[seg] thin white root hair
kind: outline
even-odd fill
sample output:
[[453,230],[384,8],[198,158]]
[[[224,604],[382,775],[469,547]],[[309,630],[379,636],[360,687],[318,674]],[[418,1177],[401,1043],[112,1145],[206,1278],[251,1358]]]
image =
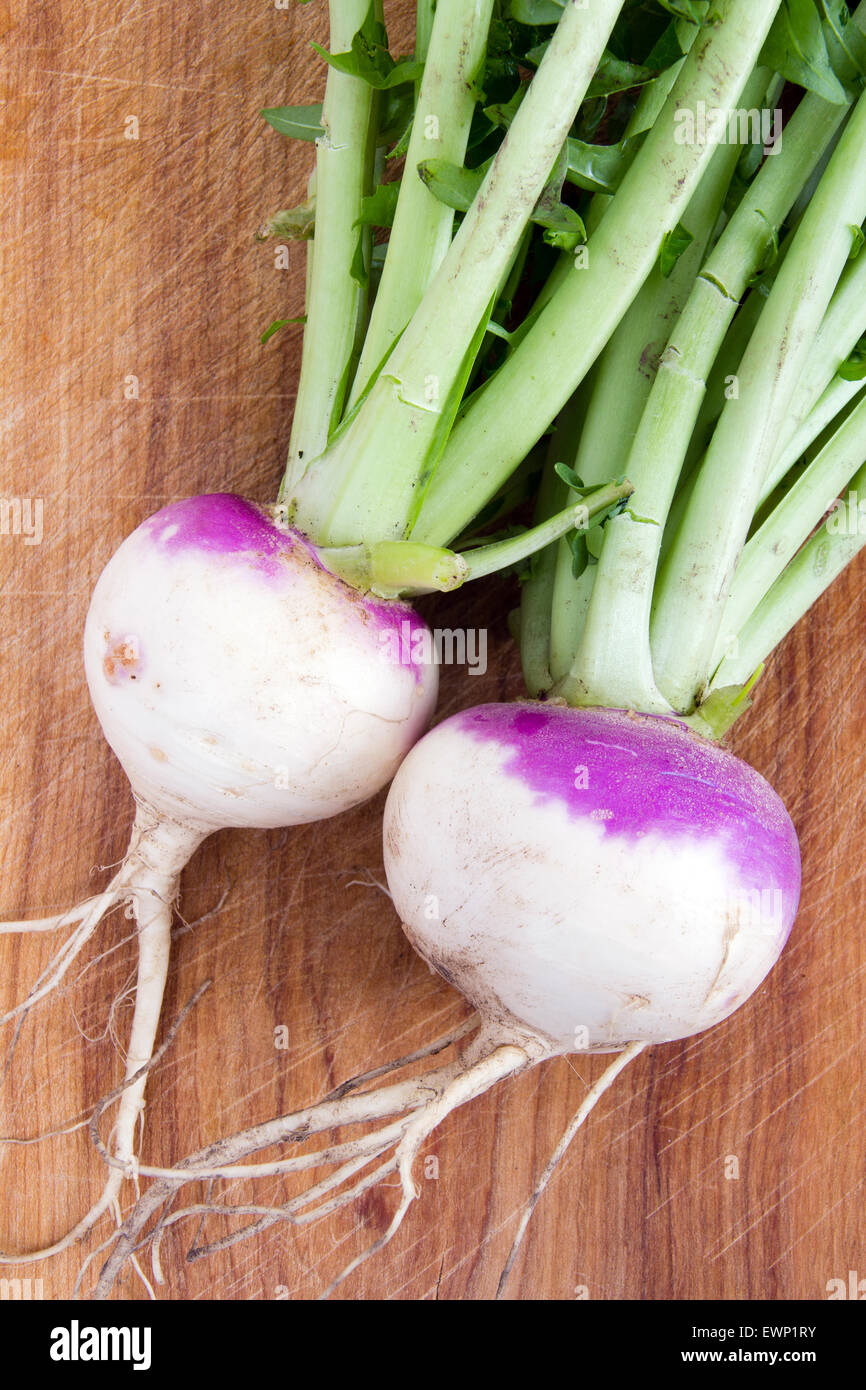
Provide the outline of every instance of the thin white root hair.
[[36,982],[24,1000],[0,1017],[0,1025],[8,1022],[30,1009],[59,985],[73,962],[90,939],[104,916],[122,900],[127,890],[128,871],[125,865],[118,873],[103,893],[93,897],[64,917],[69,921],[78,920],[80,924],[56,954]]
[[4,1021],[15,1016],[21,1007],[29,1008],[58,984],[109,906],[128,896],[137,925],[138,953],[136,995],[123,1081],[93,1112],[97,1118],[110,1100],[120,1099],[113,1131],[112,1166],[101,1194],[83,1217],[58,1240],[42,1249],[20,1252],[0,1252],[0,1264],[29,1263],[58,1254],[85,1236],[108,1210],[116,1210],[124,1176],[136,1177],[136,1127],[143,1108],[147,1076],[154,1059],[154,1049],[169,962],[172,915],[180,871],[203,836],[184,827],[151,819],[145,810],[139,806],[126,860],[105,892],[93,899],[78,928],[49,968],[50,978],[32,991],[22,1006],[6,1015]]
[[413,1164],[422,1144],[449,1113],[486,1091],[497,1082],[522,1070],[532,1063],[530,1057],[522,1048],[509,1043],[499,1047],[456,1075],[437,1098],[431,1101],[413,1118],[397,1147],[395,1156],[402,1192],[400,1203],[386,1232],[352,1260],[320,1296],[320,1300],[327,1300],[338,1286],[363,1263],[383,1249],[393,1238],[400,1227],[412,1201],[420,1195],[412,1177]]
[[0,1144],[12,1146],[30,1146],[42,1143],[50,1138],[64,1136],[75,1132],[88,1126],[90,1116],[82,1116],[52,1129],[32,1136],[0,1136]]
[[645,1042],[631,1042],[605,1070],[590,1089],[570,1122],[546,1166],[523,1210],[520,1223],[511,1248],[499,1278],[496,1299],[502,1301],[511,1271],[521,1246],[535,1208],[569,1147],[575,1135],[606,1090],[610,1087],[618,1075],[649,1045]]
[[382,1144],[374,1150],[345,1163],[334,1173],[279,1207],[225,1205],[213,1202],[199,1204],[173,1212],[160,1220],[151,1237],[157,1242],[161,1239],[163,1228],[194,1212],[204,1215],[258,1215],[260,1220],[206,1244],[195,1244],[187,1251],[186,1260],[191,1262],[208,1257],[254,1235],[281,1221],[300,1227],[314,1222],[349,1204],[370,1187],[374,1186],[396,1169],[396,1160],[393,1156],[358,1182],[311,1211],[304,1211],[305,1207],[344,1183],[387,1149],[388,1144]]
[[[239,1133],[200,1152],[215,1153],[217,1149],[251,1153],[281,1142],[301,1142],[314,1134],[346,1125],[364,1123],[408,1110],[425,1102],[429,1091],[437,1091],[453,1070],[453,1066],[438,1069],[405,1082],[353,1095],[357,1087],[381,1076],[444,1050],[477,1026],[477,1016],[473,1016],[443,1038],[398,1060],[361,1074],[343,1083],[327,1096],[310,1106]],[[271,1177],[334,1161],[329,1155],[340,1151],[340,1156],[364,1152],[366,1143],[373,1137],[369,1135],[334,1148],[319,1150],[302,1157],[255,1164],[196,1162],[196,1155],[189,1156],[183,1163],[170,1168],[138,1164],[135,1170],[139,1176],[166,1179],[173,1183],[225,1178]],[[93,1143],[108,1166],[119,1166],[123,1160],[112,1154],[91,1124]]]
[[[185,1175],[186,1182],[219,1178],[270,1177],[279,1176],[333,1163],[366,1154],[368,1162],[371,1154],[383,1151],[403,1132],[408,1121],[403,1120],[369,1135],[337,1145],[315,1150],[293,1158],[252,1165],[239,1164],[188,1169]],[[136,1172],[139,1177],[174,1178],[177,1172],[176,1168],[165,1168],[136,1164]],[[103,1149],[103,1155],[110,1166],[120,1166],[122,1161]]]
[[101,895],[95,895],[64,912],[38,919],[4,922],[0,923],[0,934],[23,934],[54,931],[64,926],[80,920],[91,908]]
[[[155,1238],[164,1222],[142,1237],[150,1218],[189,1181],[210,1179],[230,1168],[236,1177],[239,1159],[279,1143],[300,1143],[322,1131],[401,1116],[400,1123],[311,1155],[309,1166],[345,1158],[336,1172],[281,1207],[263,1208],[260,1221],[224,1238],[228,1245],[282,1219],[305,1224],[341,1207],[396,1168],[395,1157],[347,1191],[336,1194],[319,1208],[300,1216],[301,1209],[345,1182],[390,1147],[408,1127],[407,1112],[429,1107],[466,1068],[466,1063],[458,1060],[404,1081],[353,1094],[355,1088],[375,1077],[444,1050],[479,1025],[477,1016],[471,1017],[434,1042],[391,1063],[351,1078],[312,1106],[263,1123],[213,1143],[190,1155],[155,1180],[114,1235],[115,1247],[105,1263],[92,1296],[98,1300],[107,1298],[122,1268],[131,1255]],[[242,1176],[262,1176],[285,1170],[282,1164],[244,1165]],[[92,1124],[91,1136],[104,1158],[107,1152]],[[207,1204],[215,1214],[231,1214],[226,1206]],[[223,1241],[206,1248],[223,1248]]]

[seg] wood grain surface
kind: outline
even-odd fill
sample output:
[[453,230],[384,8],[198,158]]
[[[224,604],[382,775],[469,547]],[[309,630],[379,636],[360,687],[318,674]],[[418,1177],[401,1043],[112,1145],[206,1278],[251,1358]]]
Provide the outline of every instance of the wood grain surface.
[[[44,500],[43,540],[1,535],[2,918],[57,911],[93,891],[124,853],[132,798],[89,705],[80,655],[83,621],[94,580],[122,537],[159,504],[201,490],[237,490],[261,501],[273,498],[287,441],[299,361],[300,328],[259,345],[269,321],[302,311],[303,248],[292,246],[286,271],[253,235],[265,215],[302,199],[313,151],[282,140],[257,117],[260,107],[319,98],[324,73],[307,40],[327,36],[325,0],[280,9],[270,0],[191,4],[61,0],[39,7],[18,2],[4,12],[2,171],[2,386],[0,496]],[[855,564],[776,654],[733,744],[783,795],[801,835],[805,884],[801,912],[783,960],[747,1007],[703,1037],[655,1049],[628,1069],[578,1137],[538,1210],[508,1290],[514,1299],[827,1298],[827,1280],[866,1270],[864,1228],[866,935],[863,646],[866,562]],[[171,1164],[210,1139],[308,1102],[351,1074],[419,1046],[467,1015],[464,1001],[413,954],[381,889],[380,797],[351,815],[289,832],[215,834],[185,872],[162,1032],[204,979],[213,982],[150,1080],[143,1157]],[[439,1160],[392,1246],[339,1288],[341,1299],[490,1299],[533,1181],[603,1061],[572,1056],[505,1084],[449,1118],[423,1151]],[[1,1132],[21,1136],[64,1127],[119,1079],[135,951],[122,910],[108,918],[75,978],[29,1017],[3,1087]],[[397,1196],[392,1185],[300,1233],[282,1226],[191,1264],[185,1254],[198,1230],[184,1222],[166,1235],[159,1299],[311,1299],[387,1224]],[[0,1248],[19,1250],[49,1241],[78,1219],[100,1188],[104,1172],[84,1129],[29,1146],[0,1146]],[[425,607],[437,623],[489,627],[489,670],[444,669],[440,712],[522,693],[505,619],[515,593],[493,581]],[[49,939],[0,937],[0,1004],[20,999],[49,957]],[[41,1280],[44,1298],[68,1297],[88,1244],[57,1259],[2,1271]],[[284,1199],[289,1188],[277,1182],[217,1184],[217,1201]],[[411,6],[390,6],[392,36],[407,47]],[[146,1299],[145,1282],[129,1267],[115,1296]],[[216,1240],[233,1226],[211,1216],[203,1237]]]

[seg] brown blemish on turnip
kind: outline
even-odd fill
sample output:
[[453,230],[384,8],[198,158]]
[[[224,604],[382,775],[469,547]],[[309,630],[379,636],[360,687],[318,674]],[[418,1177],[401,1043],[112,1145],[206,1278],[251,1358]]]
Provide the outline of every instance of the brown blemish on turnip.
[[107,648],[102,665],[106,679],[114,685],[126,680],[136,680],[142,665],[140,647],[137,637],[127,634],[119,638],[114,638],[107,632],[105,639]]

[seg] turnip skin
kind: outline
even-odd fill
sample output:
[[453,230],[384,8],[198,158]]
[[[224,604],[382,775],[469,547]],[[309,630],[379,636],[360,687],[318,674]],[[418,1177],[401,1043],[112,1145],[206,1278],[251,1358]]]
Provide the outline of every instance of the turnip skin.
[[396,910],[413,945],[489,1019],[507,1028],[510,1023],[546,1038],[557,1051],[614,1050],[636,1041],[655,1043],[691,1036],[723,1020],[752,994],[778,958],[796,915],[801,885],[797,834],[779,797],[751,767],[672,720],[617,711],[524,703],[480,706],[447,719],[414,746],[391,785],[384,820],[385,867]]
[[437,666],[389,660],[388,634],[408,620],[414,626],[424,626],[408,605],[368,600],[327,572],[301,534],[279,527],[262,508],[231,494],[211,494],[171,504],[144,522],[120,545],[96,584],[85,627],[85,668],[96,714],[139,799],[163,813],[206,831],[225,826],[280,827],[329,817],[368,799],[390,779],[409,747],[425,729],[436,701]]

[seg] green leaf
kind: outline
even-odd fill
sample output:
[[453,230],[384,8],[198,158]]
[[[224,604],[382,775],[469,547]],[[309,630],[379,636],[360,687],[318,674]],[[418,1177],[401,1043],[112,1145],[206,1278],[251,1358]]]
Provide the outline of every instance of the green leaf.
[[537,67],[541,62],[549,45],[549,39],[529,49],[525,54],[525,60],[530,64]]
[[863,231],[859,226],[851,225],[849,229],[852,233],[852,246],[849,253],[848,260],[854,260],[858,257],[866,239]]
[[632,162],[644,139],[646,132],[611,145],[593,145],[570,137],[567,141],[567,181],[590,192],[615,193]]
[[365,233],[363,227],[360,232],[350,267],[350,276],[361,288],[366,289],[369,284],[369,274],[365,254]]
[[376,90],[387,90],[400,84],[419,80],[423,72],[424,64],[411,59],[395,62],[388,49],[386,28],[377,18],[375,4],[372,0],[363,24],[353,37],[350,52],[333,55],[316,43],[312,44],[313,49],[331,66],[339,71],[363,80]]
[[571,230],[546,227],[541,235],[544,243],[559,250],[572,252],[579,246],[584,245],[587,239],[585,227],[581,219],[577,217],[580,226]]
[[654,69],[660,72],[665,70],[684,56],[684,50],[679,39],[679,25],[673,20],[665,29],[644,60],[644,66]]
[[667,278],[671,273],[677,261],[693,240],[693,236],[681,223],[677,223],[676,227],[664,235],[659,255],[659,268],[663,277]]
[[277,132],[289,138],[311,141],[318,139],[325,132],[321,122],[322,104],[312,104],[263,109],[260,114]]
[[413,123],[411,118],[402,133],[392,147],[388,152],[388,159],[398,159],[403,158],[407,154],[412,133]]
[[562,15],[565,5],[565,0],[510,0],[507,10],[509,17],[519,23],[530,25],[553,25],[557,24]]
[[377,143],[387,145],[403,138],[407,128],[411,128],[414,109],[415,89],[412,83],[404,83],[385,91],[379,102],[378,125],[378,136]]
[[[558,200],[567,165],[567,156],[564,148],[537,203],[531,220],[551,233],[550,244],[571,249],[586,240],[585,228],[582,220],[573,209]],[[434,158],[420,162],[417,173],[438,200],[460,212],[466,212],[478,193],[491,161],[475,169],[470,170],[442,159]]]
[[487,164],[477,169],[469,170],[443,159],[433,158],[421,162],[417,167],[418,174],[436,198],[441,202],[463,213],[469,208],[483,181],[487,168]]
[[554,472],[571,490],[582,496],[593,490],[585,485],[572,467],[561,462],[555,462],[554,467]]
[[848,80],[852,74],[866,75],[866,37],[856,23],[850,23],[851,17],[845,0],[819,0],[821,12],[825,22],[825,37],[831,62],[835,72],[842,80]]
[[[539,222],[544,215],[553,213],[560,203],[562,190],[567,170],[567,150],[564,143],[559,152],[549,175],[535,205],[534,213]],[[541,225],[551,225],[543,221]]]
[[838,369],[837,375],[844,380],[857,381],[866,378],[866,336],[857,343],[849,356]]
[[589,563],[596,562],[599,560],[604,542],[604,525],[600,524],[590,528],[584,532]]
[[676,18],[683,19],[700,26],[704,21],[709,7],[708,0],[659,0],[661,7]]
[[560,199],[568,170],[568,151],[566,142],[562,147],[530,219],[544,229],[543,241],[557,248],[571,251],[586,241],[586,230],[582,219],[574,209]]
[[292,318],[275,320],[269,326],[262,334],[260,340],[263,345],[273,336],[278,332],[289,325],[306,323],[306,314]]
[[586,231],[582,218],[566,204],[560,203],[553,210],[533,215],[532,220],[544,229],[543,239],[547,244],[566,250],[574,250],[576,246],[584,244],[587,239]]
[[831,65],[820,16],[813,0],[782,0],[782,5],[777,14],[758,60],[758,64],[774,69],[787,80],[796,83],[832,103],[841,104],[847,101],[846,93]]
[[572,575],[575,580],[579,579],[590,563],[596,563],[595,558],[591,560],[588,552],[587,541],[588,531],[573,531],[566,538],[570,546],[572,555]]
[[487,106],[483,109],[483,113],[494,127],[503,127],[507,129],[510,125],[528,89],[528,84],[520,84],[507,103],[500,103]]
[[652,80],[658,74],[653,69],[621,60],[609,51],[605,49],[595,74],[587,89],[586,98],[606,96],[616,92],[645,84]]
[[379,184],[371,195],[362,198],[360,215],[354,226],[365,226],[369,225],[383,228],[392,227],[400,188],[400,181],[393,181],[388,183]]

